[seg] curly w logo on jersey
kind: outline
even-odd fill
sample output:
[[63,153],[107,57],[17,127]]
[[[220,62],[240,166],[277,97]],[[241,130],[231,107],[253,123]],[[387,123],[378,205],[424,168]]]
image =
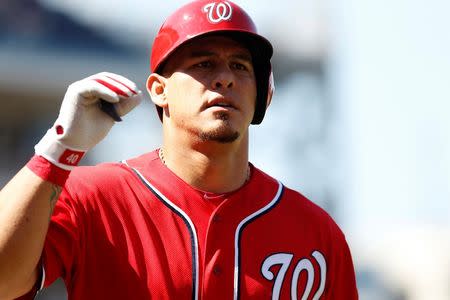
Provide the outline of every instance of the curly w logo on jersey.
[[[313,289],[313,285],[316,286],[314,293],[313,299],[320,299],[324,291],[326,279],[326,274],[327,270],[326,259],[320,251],[314,250],[310,257],[304,257],[295,262],[294,259],[294,255],[290,253],[276,253],[269,256],[265,259],[261,267],[261,272],[265,279],[273,282],[272,299],[279,299],[282,286],[290,290],[291,300],[298,300],[298,295],[302,295],[300,299],[308,299]],[[276,273],[272,272],[272,266],[280,265],[279,271]],[[286,276],[288,271],[293,268],[291,276]],[[318,268],[318,273],[314,270]],[[291,278],[290,282],[286,278]]]

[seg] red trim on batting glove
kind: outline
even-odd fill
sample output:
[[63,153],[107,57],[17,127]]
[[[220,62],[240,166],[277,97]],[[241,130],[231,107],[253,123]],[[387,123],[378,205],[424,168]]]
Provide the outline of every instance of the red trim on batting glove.
[[43,157],[38,155],[34,155],[31,159],[26,165],[30,170],[43,179],[50,182],[63,187],[70,173],[70,171],[61,168],[53,164]]
[[108,88],[113,91],[117,94],[126,97],[128,97],[128,94],[127,94],[115,86],[103,80],[99,79],[94,79],[94,80]]
[[108,78],[124,86],[131,92],[135,95],[138,93],[132,89],[127,85],[119,81],[112,77],[106,75],[104,75]]

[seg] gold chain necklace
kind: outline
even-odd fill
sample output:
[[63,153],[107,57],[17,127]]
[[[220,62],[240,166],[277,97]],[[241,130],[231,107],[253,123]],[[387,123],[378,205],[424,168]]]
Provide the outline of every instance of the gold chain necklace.
[[166,164],[166,162],[165,161],[162,146],[159,150],[158,155],[159,153],[159,157],[161,161],[165,166]]

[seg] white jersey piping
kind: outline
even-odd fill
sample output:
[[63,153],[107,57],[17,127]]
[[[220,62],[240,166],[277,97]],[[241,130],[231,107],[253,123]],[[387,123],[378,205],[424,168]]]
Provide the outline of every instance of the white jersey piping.
[[[134,168],[130,167],[140,178],[143,182],[159,196],[162,201],[163,201],[170,207],[181,215],[186,221],[189,225],[190,229],[193,234],[192,239],[193,237],[194,251],[194,260],[193,265],[194,263],[195,279],[195,283],[194,300],[198,300],[199,290],[199,258],[198,254],[199,250],[197,233],[194,225],[192,221],[189,217],[181,208],[177,206],[166,197],[143,176],[139,171]],[[125,160],[124,163],[129,166]]]
[[235,232],[235,242],[234,249],[235,253],[234,266],[234,295],[233,299],[238,300],[239,296],[239,267],[240,269],[239,260],[239,243],[242,227],[246,225],[250,221],[255,218],[259,216],[277,204],[281,197],[280,197],[283,190],[283,186],[281,182],[278,181],[278,189],[276,194],[272,200],[268,204],[257,211],[251,214],[241,221],[238,226]]

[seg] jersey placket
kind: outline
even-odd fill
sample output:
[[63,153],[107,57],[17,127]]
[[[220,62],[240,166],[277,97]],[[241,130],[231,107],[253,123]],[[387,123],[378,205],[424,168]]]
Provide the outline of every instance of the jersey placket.
[[254,214],[257,219],[260,213],[264,209],[279,199],[281,191],[281,184],[277,193],[272,195],[268,195],[262,196],[252,192],[257,184],[254,182],[240,190],[234,193],[220,205],[217,208],[211,215],[209,221],[205,239],[204,260],[204,273],[202,292],[203,299],[239,299],[240,279],[241,274],[239,242],[240,235],[245,228],[246,220]]
[[203,282],[202,295],[202,299],[231,299],[233,288],[233,256],[234,252],[233,245],[233,227],[231,217],[226,217],[222,214],[223,206],[228,204],[229,199],[225,199],[223,203],[213,211],[209,219],[208,227],[206,231],[205,241],[204,258]]

